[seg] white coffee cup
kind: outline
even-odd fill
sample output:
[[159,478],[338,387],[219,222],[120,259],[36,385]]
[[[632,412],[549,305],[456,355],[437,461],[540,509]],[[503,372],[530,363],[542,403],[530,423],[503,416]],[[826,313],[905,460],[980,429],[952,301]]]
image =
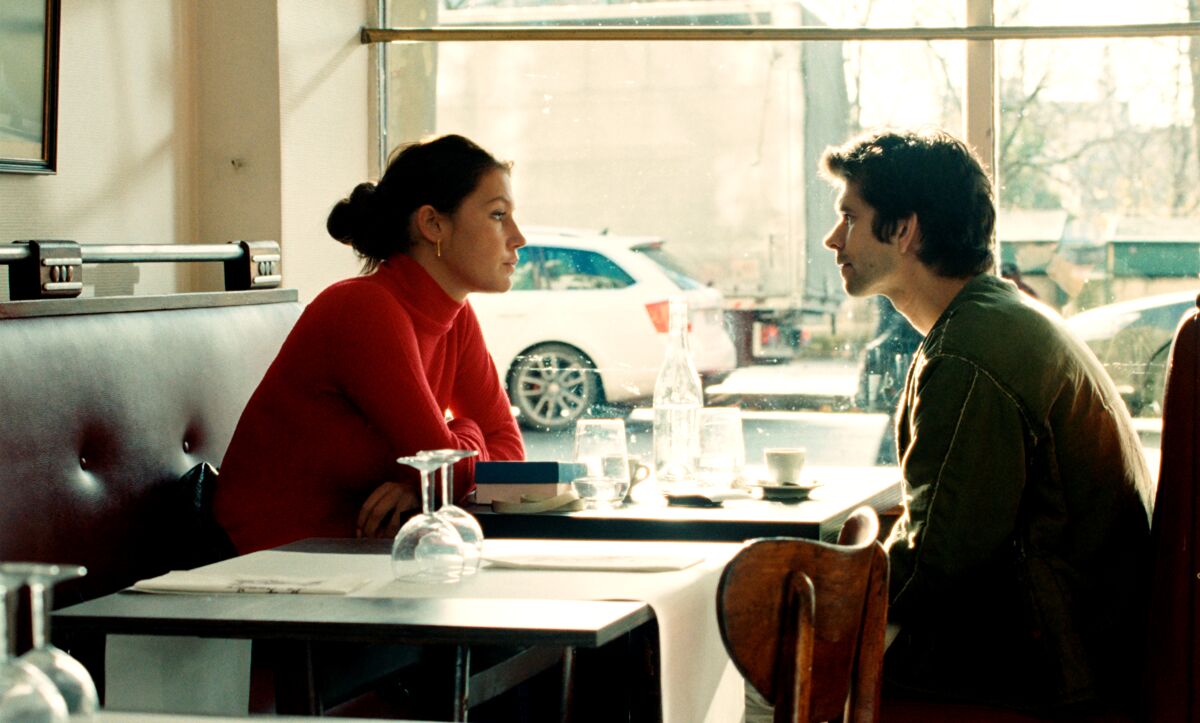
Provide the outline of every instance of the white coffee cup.
[[774,484],[787,484],[796,485],[800,484],[801,472],[804,466],[806,458],[806,449],[801,447],[791,448],[768,448],[764,450],[764,456],[769,478]]

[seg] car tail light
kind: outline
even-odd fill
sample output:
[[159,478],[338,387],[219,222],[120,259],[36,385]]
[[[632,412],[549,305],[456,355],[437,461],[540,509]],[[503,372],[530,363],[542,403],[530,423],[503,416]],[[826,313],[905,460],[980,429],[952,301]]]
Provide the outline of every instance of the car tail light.
[[669,329],[669,302],[664,301],[646,304],[646,310],[657,333],[667,333]]
[[[669,301],[662,301],[644,305],[655,329],[659,333],[667,333],[669,330]],[[689,333],[695,328],[689,313],[688,329]]]

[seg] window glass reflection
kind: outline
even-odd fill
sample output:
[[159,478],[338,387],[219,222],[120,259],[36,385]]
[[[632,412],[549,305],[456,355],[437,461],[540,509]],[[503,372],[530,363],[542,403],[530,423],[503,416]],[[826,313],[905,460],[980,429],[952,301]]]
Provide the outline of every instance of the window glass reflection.
[[[405,44],[390,47],[388,137],[396,140],[441,132],[462,132],[512,159],[522,224],[600,230],[623,236],[667,239],[672,261],[656,245],[633,250],[654,260],[682,290],[712,289],[722,301],[725,329],[736,348],[738,369],[710,385],[711,402],[743,406],[751,464],[756,446],[810,439],[810,461],[865,463],[885,459],[887,414],[916,338],[878,301],[846,299],[830,254],[820,245],[833,220],[831,191],[814,173],[821,150],[867,127],[937,125],[960,135],[967,83],[963,42],[558,42]],[[999,111],[996,133],[1000,256],[1004,275],[1070,319],[1084,311],[1141,299],[1149,304],[1147,332],[1115,334],[1102,343],[1088,336],[1153,444],[1168,330],[1180,302],[1161,295],[1195,293],[1200,265],[1200,164],[1195,135],[1191,43],[1185,38],[996,41]],[[664,23],[684,10],[694,15],[677,24],[884,27],[962,25],[961,1],[721,3],[463,2],[435,4],[442,24]],[[996,0],[996,23],[1021,25],[1180,21],[1187,18],[1184,4],[1159,0],[1144,3]],[[565,258],[554,272],[568,285],[613,277],[607,273],[582,273]],[[645,398],[599,408],[598,413],[630,415],[633,435]],[[538,288],[538,271],[522,263],[517,288]],[[1078,316],[1080,330],[1114,324]],[[611,331],[595,320],[597,339]]]

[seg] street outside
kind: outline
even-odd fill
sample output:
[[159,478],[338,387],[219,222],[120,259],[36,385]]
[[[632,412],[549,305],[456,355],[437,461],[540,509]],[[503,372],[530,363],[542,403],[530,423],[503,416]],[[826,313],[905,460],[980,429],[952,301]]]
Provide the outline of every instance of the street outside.
[[[856,384],[856,368],[853,360],[802,360],[786,364],[741,367],[721,384],[706,389],[710,405],[742,405],[747,464],[762,464],[763,449],[769,447],[805,447],[810,465],[874,465],[888,415],[850,411],[833,413],[822,409],[845,408],[852,398]],[[524,430],[528,460],[569,459],[572,453],[572,432],[545,433]],[[626,419],[630,453],[648,462],[652,459],[652,411],[648,407],[635,409]]]
[[[799,360],[784,364],[741,367],[721,384],[708,388],[706,392],[712,405],[738,405],[742,407],[747,465],[762,465],[764,449],[770,447],[806,447],[808,464],[816,466],[868,466],[876,463],[888,418],[886,414],[854,411],[851,404],[857,384],[857,370],[854,360]],[[527,458],[531,460],[562,460],[571,458],[573,442],[572,431],[549,433],[524,430]],[[648,462],[652,459],[652,410],[647,407],[633,410],[626,419],[630,454]],[[1134,419],[1142,440],[1151,472],[1157,475],[1159,418]]]

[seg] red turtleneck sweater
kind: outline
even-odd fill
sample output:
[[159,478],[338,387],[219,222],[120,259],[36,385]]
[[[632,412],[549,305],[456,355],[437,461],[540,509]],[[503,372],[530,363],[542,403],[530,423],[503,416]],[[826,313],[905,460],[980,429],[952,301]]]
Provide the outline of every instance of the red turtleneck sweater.
[[524,458],[523,442],[471,306],[451,299],[420,265],[405,255],[396,255],[372,274],[332,284],[307,306],[244,410],[221,466],[215,502],[215,514],[241,554],[313,536],[344,537],[355,535],[357,515],[368,495],[384,481],[417,481],[415,470],[397,464],[394,458],[430,448],[479,449],[479,457],[455,465],[456,499],[472,489],[474,460],[515,460]]

